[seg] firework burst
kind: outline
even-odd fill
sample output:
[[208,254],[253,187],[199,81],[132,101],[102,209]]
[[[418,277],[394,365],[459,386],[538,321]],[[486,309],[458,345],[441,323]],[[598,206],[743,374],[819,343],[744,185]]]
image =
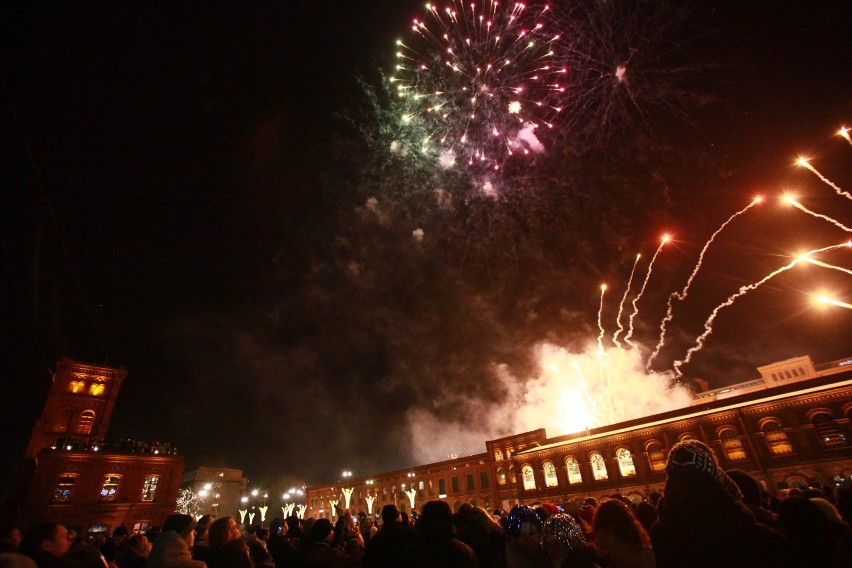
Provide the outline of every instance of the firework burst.
[[450,159],[458,158],[468,164],[497,169],[512,154],[527,155],[543,151],[542,132],[553,128],[558,122],[568,96],[570,71],[566,58],[566,43],[556,24],[552,6],[545,4],[484,0],[467,4],[454,0],[444,5],[427,4],[425,19],[414,19],[409,40],[398,40],[396,73],[392,79],[398,97],[403,100],[403,121],[423,130],[423,142]]

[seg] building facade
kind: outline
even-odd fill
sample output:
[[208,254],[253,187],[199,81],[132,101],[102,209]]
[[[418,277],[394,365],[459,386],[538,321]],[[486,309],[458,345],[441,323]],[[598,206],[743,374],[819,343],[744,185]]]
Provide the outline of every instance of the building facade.
[[[664,470],[669,449],[678,442],[693,437],[713,448],[723,468],[749,471],[768,490],[852,482],[852,371],[847,360],[814,367],[808,358],[799,358],[761,368],[763,378],[707,396],[697,396],[691,407],[551,439],[541,429],[485,442],[486,453],[377,475],[347,483],[308,487],[306,516],[332,516],[332,503],[345,508],[344,488],[352,490],[351,511],[375,515],[384,504],[392,502],[414,511],[425,501],[438,498],[446,500],[455,510],[465,502],[491,510],[544,501],[566,502],[578,497],[604,497],[617,492],[638,500],[663,488],[666,477]],[[413,505],[404,491],[417,488]]]
[[60,522],[79,534],[110,532],[120,525],[139,532],[160,525],[174,510],[184,464],[169,443],[124,440],[108,443],[104,441],[120,387],[127,373],[122,369],[84,364],[64,357],[58,363],[44,409],[37,420],[24,458],[20,463],[3,512],[5,517],[24,529],[44,520]]
[[240,499],[247,494],[248,481],[243,475],[242,470],[226,468],[208,467],[202,466],[185,472],[181,481],[181,488],[188,489],[195,495],[198,506],[202,514],[210,513],[217,517],[229,516],[239,519]]

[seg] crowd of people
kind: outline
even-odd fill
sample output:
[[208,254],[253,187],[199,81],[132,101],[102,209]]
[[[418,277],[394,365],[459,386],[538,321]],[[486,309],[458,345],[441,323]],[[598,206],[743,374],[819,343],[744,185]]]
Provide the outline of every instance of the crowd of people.
[[122,525],[108,540],[70,542],[67,529],[60,523],[44,523],[30,529],[23,537],[14,529],[5,531],[0,556],[0,568],[383,568],[396,567],[565,568],[693,568],[713,567],[852,568],[852,487],[792,489],[781,498],[767,494],[753,476],[742,470],[723,471],[709,447],[698,441],[690,440],[674,445],[667,459],[665,489],[636,503],[617,493],[605,499],[577,498],[563,504],[538,503],[492,513],[465,503],[454,513],[444,500],[426,501],[416,518],[410,518],[393,504],[383,506],[380,524],[340,509],[335,522],[325,518],[302,520],[295,516],[273,519],[267,528],[252,525],[243,529],[233,517],[170,515],[159,529],[132,535]]
[[114,442],[94,441],[85,438],[59,437],[54,445],[54,449],[69,451],[95,451],[121,453],[172,455],[178,454],[176,448],[169,442],[147,441],[129,438],[124,438]]

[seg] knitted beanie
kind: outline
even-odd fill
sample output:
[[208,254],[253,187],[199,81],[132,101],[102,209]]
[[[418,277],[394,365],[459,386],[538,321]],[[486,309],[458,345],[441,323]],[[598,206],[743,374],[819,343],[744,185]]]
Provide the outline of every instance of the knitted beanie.
[[703,443],[694,439],[689,439],[675,444],[669,453],[666,468],[665,467],[669,480],[684,480],[697,481],[698,483],[709,482],[714,484],[733,500],[742,500],[742,493],[737,485],[718,464],[711,449]]

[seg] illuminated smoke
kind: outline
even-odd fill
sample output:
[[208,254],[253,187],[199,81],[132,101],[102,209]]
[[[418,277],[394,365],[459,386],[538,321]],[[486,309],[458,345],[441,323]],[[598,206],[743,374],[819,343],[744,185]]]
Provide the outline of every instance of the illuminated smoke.
[[678,377],[682,377],[681,366],[690,362],[692,356],[702,348],[706,339],[713,331],[713,323],[720,312],[726,307],[730,306],[739,298],[745,295],[749,292],[759,287],[776,276],[794,267],[800,262],[807,260],[811,255],[836,249],[843,247],[848,247],[852,246],[852,241],[813,250],[806,253],[795,259],[788,264],[772,272],[760,280],[754,283],[740,287],[737,292],[728,297],[726,300],[715,308],[705,323],[704,331],[696,340],[695,345],[688,350],[684,358],[674,362],[673,369]]
[[617,329],[613,336],[613,341],[617,347],[622,348],[622,345],[617,338],[624,329],[621,321],[624,305],[627,297],[630,291],[637,265],[641,257],[641,254],[637,254],[628,281],[627,286],[620,302],[616,319]]
[[661,323],[660,328],[660,333],[657,345],[647,361],[646,367],[649,371],[654,360],[658,355],[664,343],[667,324],[673,317],[673,300],[683,301],[687,296],[692,283],[701,267],[706,252],[718,234],[730,223],[737,217],[743,214],[762,201],[762,197],[756,197],[749,205],[732,215],[723,223],[719,227],[706,242],[700,253],[694,268],[682,290],[673,292],[668,296],[666,314]]
[[790,196],[785,196],[784,201],[792,205],[802,211],[810,215],[827,221],[847,232],[852,232],[852,228],[846,226],[840,222],[830,217],[813,211],[800,204],[800,203]]
[[419,228],[412,231],[412,238],[417,242],[422,242],[424,238],[424,231]]
[[651,415],[688,406],[693,396],[682,386],[671,387],[672,373],[646,373],[638,352],[611,348],[605,353],[611,374],[620,379],[604,386],[599,380],[601,359],[595,343],[589,343],[579,352],[545,343],[536,347],[539,375],[526,382],[512,375],[506,365],[493,365],[493,378],[506,392],[505,402],[496,405],[461,392],[455,393],[456,402],[465,408],[470,420],[466,423],[440,417],[434,412],[421,408],[410,410],[407,416],[415,459],[422,463],[446,459],[447,447],[439,444],[440,439],[482,452],[483,441],[544,427],[549,437],[579,432],[613,423]]
[[834,189],[837,194],[852,200],[852,195],[844,191],[838,186],[827,178],[812,166],[806,158],[800,157],[796,163],[800,166],[804,167],[813,173],[822,181],[829,186]]
[[635,344],[630,340],[633,334],[634,328],[634,320],[638,313],[638,303],[644,292],[650,279],[654,263],[656,259],[663,247],[669,240],[669,235],[664,235],[649,264],[645,279],[640,290],[632,302],[633,311],[629,318],[628,332],[624,339],[630,346],[635,348]]

